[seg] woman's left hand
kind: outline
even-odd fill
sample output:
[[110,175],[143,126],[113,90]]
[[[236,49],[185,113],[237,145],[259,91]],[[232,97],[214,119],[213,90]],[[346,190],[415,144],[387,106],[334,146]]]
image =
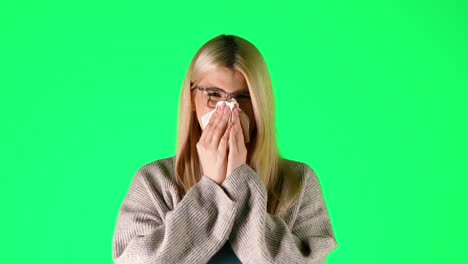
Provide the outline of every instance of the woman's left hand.
[[243,133],[243,129],[240,122],[239,113],[239,106],[236,104],[232,112],[231,126],[228,128],[230,129],[229,136],[229,149],[226,179],[228,178],[235,169],[246,163],[247,155],[247,150],[244,139]]

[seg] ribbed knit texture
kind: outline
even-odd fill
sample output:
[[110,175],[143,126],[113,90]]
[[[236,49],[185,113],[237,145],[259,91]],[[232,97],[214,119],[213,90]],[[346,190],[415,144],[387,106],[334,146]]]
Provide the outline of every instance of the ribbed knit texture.
[[136,173],[119,212],[113,240],[113,259],[115,263],[127,264],[148,263],[207,263],[223,246],[228,239],[234,252],[242,263],[325,263],[326,256],[338,247],[318,178],[313,170],[306,164],[298,161],[286,160],[295,171],[300,174],[303,183],[298,202],[288,210],[284,218],[267,213],[267,192],[265,186],[256,173],[249,165],[245,164],[235,169],[220,186],[205,175],[180,200],[175,182],[175,156],[144,164]]

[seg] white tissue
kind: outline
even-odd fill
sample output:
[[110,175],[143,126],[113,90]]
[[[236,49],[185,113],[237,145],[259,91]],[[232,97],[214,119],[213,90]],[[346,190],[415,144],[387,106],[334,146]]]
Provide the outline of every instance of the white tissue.
[[[235,99],[231,97],[230,101],[219,101],[216,105],[214,109],[201,117],[202,125],[203,130],[209,122],[210,119],[215,112],[216,112],[217,108],[221,106],[222,102],[223,102],[230,108],[231,112],[235,105],[235,104],[239,105]],[[250,141],[249,136],[249,119],[247,115],[248,114],[243,114],[242,116],[240,112],[239,112],[241,121],[244,128],[244,141],[248,143]],[[231,116],[232,118],[231,114],[229,117],[228,124],[231,122]],[[241,107],[239,109],[242,111]]]
[[[213,110],[202,116],[202,128],[204,129],[209,122],[209,121],[211,117],[221,105],[222,103],[223,102],[227,105],[225,106],[229,106],[231,111],[234,107],[235,104],[238,104],[236,100],[233,98],[231,98],[231,101],[221,101],[218,102]],[[228,123],[230,123],[231,119],[231,114],[229,117]]]

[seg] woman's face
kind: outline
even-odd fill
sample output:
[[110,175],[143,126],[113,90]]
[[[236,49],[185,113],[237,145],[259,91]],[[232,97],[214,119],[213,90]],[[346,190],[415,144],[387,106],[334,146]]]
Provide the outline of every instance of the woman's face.
[[[249,91],[246,81],[242,73],[239,71],[225,67],[220,67],[208,73],[199,82],[197,86],[204,88],[209,87],[218,87],[229,93],[240,91]],[[202,90],[193,89],[192,92],[192,110],[196,111],[198,122],[202,128],[202,116],[214,109],[215,108],[210,108],[204,104],[202,97]],[[242,110],[240,114],[243,112],[248,116],[250,121],[249,126],[249,133],[251,141],[252,139],[252,132],[255,125],[255,120],[251,101],[243,104],[239,104],[239,106]]]

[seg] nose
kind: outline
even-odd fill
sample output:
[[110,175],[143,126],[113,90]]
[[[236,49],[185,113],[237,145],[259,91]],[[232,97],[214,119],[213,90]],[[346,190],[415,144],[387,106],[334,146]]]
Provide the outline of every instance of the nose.
[[229,101],[234,97],[232,95],[226,95],[225,101]]

